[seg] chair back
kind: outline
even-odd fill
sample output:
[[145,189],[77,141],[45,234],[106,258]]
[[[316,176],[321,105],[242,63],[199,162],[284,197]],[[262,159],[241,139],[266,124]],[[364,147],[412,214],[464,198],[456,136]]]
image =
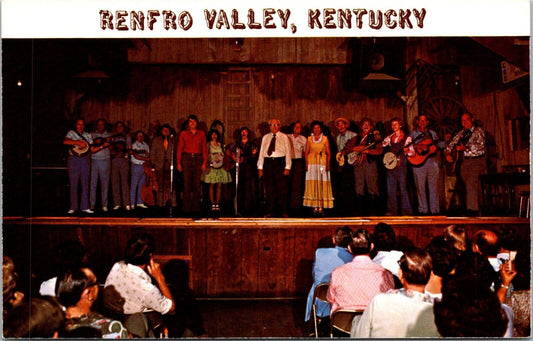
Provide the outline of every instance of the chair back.
[[335,311],[331,315],[331,323],[330,336],[333,337],[333,330],[335,329],[340,331],[344,333],[350,334],[353,320],[355,316],[360,315],[365,311],[361,309],[359,310],[340,309]]
[[314,326],[314,334],[317,339],[318,337],[318,320],[316,302],[317,300],[322,301],[326,303],[330,303],[327,300],[327,294],[329,286],[329,283],[320,283],[315,287],[312,302],[312,307],[311,307]]

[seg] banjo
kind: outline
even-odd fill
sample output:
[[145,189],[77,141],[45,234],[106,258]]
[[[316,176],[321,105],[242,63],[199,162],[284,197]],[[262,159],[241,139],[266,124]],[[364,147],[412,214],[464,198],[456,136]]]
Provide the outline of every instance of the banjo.
[[70,155],[78,156],[79,157],[86,156],[89,152],[90,147],[89,143],[84,140],[77,140],[83,143],[83,146],[75,145],[70,146],[69,151]]
[[400,163],[400,159],[397,155],[392,152],[388,152],[384,154],[383,159],[383,163],[386,169],[387,168],[389,170],[393,170],[397,168],[398,167]]

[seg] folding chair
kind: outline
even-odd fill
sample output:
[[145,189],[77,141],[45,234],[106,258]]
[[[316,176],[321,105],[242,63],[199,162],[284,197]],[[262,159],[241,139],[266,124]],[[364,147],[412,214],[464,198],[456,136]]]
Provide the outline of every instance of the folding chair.
[[319,318],[317,315],[317,306],[316,304],[317,300],[320,301],[330,304],[327,300],[327,294],[329,286],[329,283],[319,283],[315,288],[313,296],[312,305],[312,313],[314,325],[314,329],[315,337],[318,338],[318,322]]
[[365,311],[363,310],[358,310],[340,309],[335,311],[331,314],[331,318],[330,337],[333,338],[333,333],[334,329],[342,332],[350,335],[351,330],[352,322],[355,316],[360,315]]

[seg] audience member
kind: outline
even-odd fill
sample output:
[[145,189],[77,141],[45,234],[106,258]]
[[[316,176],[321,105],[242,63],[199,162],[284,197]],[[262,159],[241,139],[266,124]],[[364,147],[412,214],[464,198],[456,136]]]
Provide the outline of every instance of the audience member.
[[370,256],[374,262],[382,266],[389,271],[396,277],[398,277],[399,263],[398,263],[404,252],[393,250],[396,244],[396,236],[394,231],[390,225],[382,222],[380,222],[375,227],[371,238],[374,245],[374,249],[370,252]]
[[449,225],[444,229],[443,233],[444,239],[452,244],[458,252],[460,254],[464,252],[469,249],[469,242],[468,237],[465,230],[462,226],[454,225]]
[[352,261],[333,270],[327,295],[327,299],[331,304],[331,312],[341,309],[365,309],[370,300],[377,294],[394,288],[394,282],[392,274],[380,265],[375,263],[370,259],[369,254],[373,247],[368,231],[362,228],[352,233],[352,239],[347,249],[355,256]]
[[[330,281],[332,270],[353,260],[354,256],[346,249],[352,240],[351,234],[351,230],[348,226],[344,226],[337,229],[333,237],[332,238],[334,246],[333,248],[318,248],[315,253],[315,260],[312,273],[314,281],[308,295],[305,319],[305,321],[309,321],[311,314],[312,303],[315,287],[321,283],[329,283]],[[317,301],[317,316],[322,317],[329,316],[331,308],[329,304],[321,301]]]
[[492,266],[495,271],[499,271],[501,262],[497,257],[500,250],[500,247],[497,234],[492,231],[486,230],[478,230],[474,235],[472,241],[472,251],[484,255],[488,260]]
[[508,319],[496,295],[484,281],[479,278],[467,276],[451,276],[443,281],[442,292],[442,300],[436,301],[434,305],[435,323],[441,336],[446,337],[501,337],[505,335]]
[[[93,328],[99,331],[101,338],[129,338],[129,333],[123,326],[121,322],[112,320],[103,316],[99,313],[91,310],[94,302],[98,299],[99,288],[96,276],[89,268],[79,268],[72,271],[69,270],[58,277],[56,289],[57,300],[66,308],[65,312],[66,316],[64,336],[72,337],[86,335],[89,330],[83,330],[86,328]],[[82,329],[77,332],[74,332],[78,329]]]
[[53,254],[54,277],[42,282],[40,286],[39,293],[42,296],[56,296],[56,290],[55,292],[57,276],[69,270],[73,270],[82,266],[86,259],[86,253],[84,248],[80,241],[76,240],[67,240],[57,245],[53,251],[54,255]]
[[426,248],[426,250],[429,254],[432,260],[432,269],[430,278],[426,286],[425,291],[428,294],[433,298],[442,298],[442,278],[450,274],[454,269],[456,265],[458,256],[457,251],[452,244],[445,240],[443,236],[438,236],[433,238]]
[[6,316],[4,320],[3,332],[3,336],[7,338],[57,338],[59,332],[63,327],[65,319],[64,313],[60,306],[54,298],[33,298],[28,302],[24,302],[14,307]]
[[[156,326],[153,322],[149,324],[147,315],[142,314],[155,311],[161,314],[173,313],[175,309],[174,300],[163,275],[159,264],[154,261],[152,257],[155,247],[153,237],[145,233],[134,235],[127,243],[124,260],[114,264],[106,279],[104,291],[104,305],[114,313],[124,314],[124,326],[134,335],[140,337],[151,337]],[[157,282],[157,286],[152,283],[152,278]]]
[[5,317],[6,313],[14,307],[22,302],[24,298],[24,294],[17,290],[17,285],[18,275],[15,271],[15,267],[14,263],[11,258],[7,256],[3,256],[3,317]]
[[404,288],[376,295],[371,301],[360,318],[354,320],[352,326],[351,337],[364,338],[390,338],[413,337],[438,337],[438,333],[434,321],[432,298],[423,292],[429,279],[432,267],[431,258],[427,252],[420,249],[412,249],[404,253],[400,260],[399,276]]

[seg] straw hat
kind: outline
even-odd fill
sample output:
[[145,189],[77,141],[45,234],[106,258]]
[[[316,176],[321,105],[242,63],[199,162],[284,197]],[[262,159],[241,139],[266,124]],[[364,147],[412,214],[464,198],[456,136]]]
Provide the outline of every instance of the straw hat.
[[344,117],[338,117],[340,118],[336,118],[334,122],[335,124],[336,126],[340,120],[341,121],[345,123],[347,125],[349,125],[350,124],[348,119]]

